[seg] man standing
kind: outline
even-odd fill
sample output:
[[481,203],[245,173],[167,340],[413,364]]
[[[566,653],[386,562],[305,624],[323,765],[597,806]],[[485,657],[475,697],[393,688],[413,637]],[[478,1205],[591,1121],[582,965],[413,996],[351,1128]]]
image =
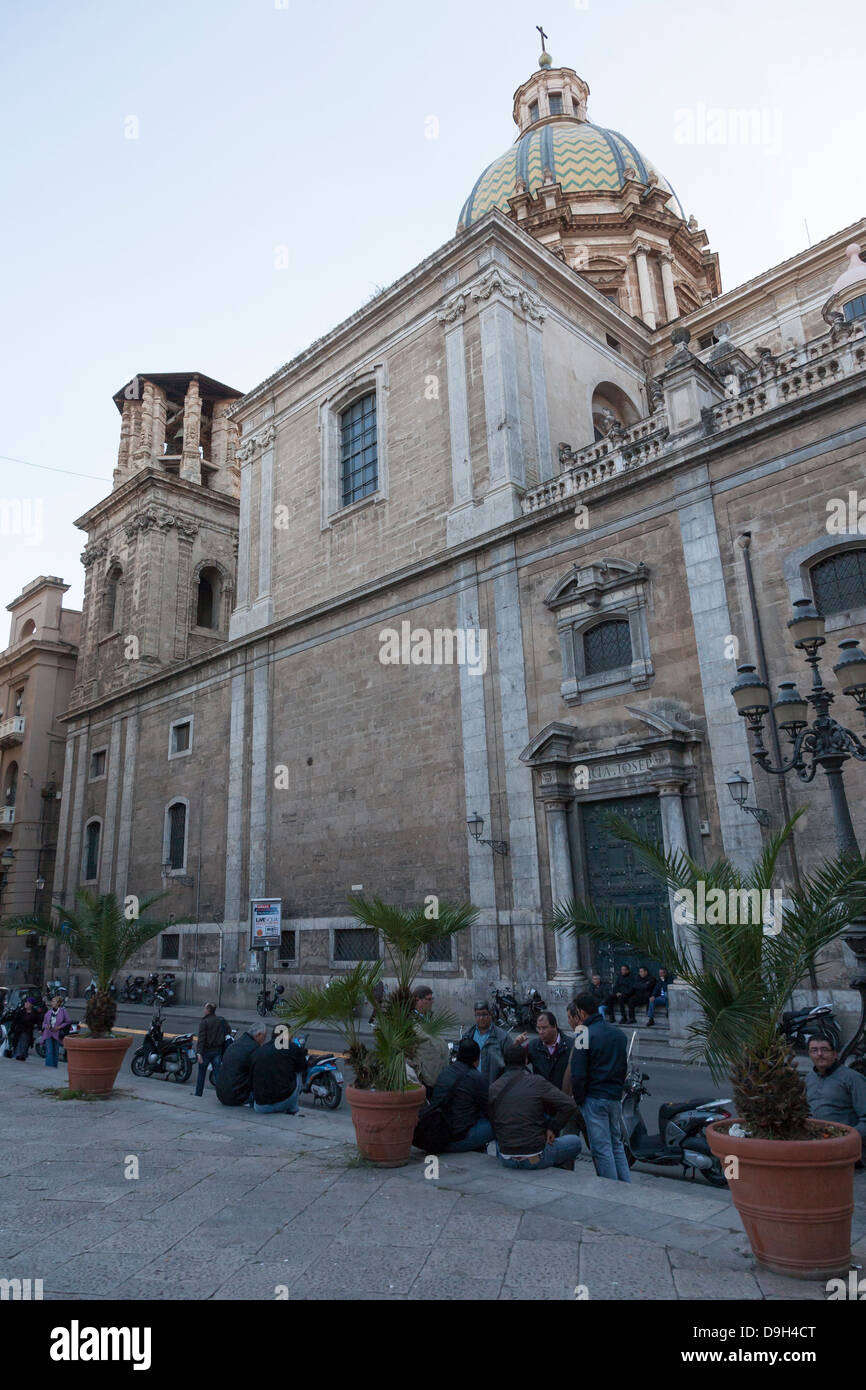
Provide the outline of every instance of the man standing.
[[223,1105],[234,1107],[253,1103],[252,1090],[252,1063],[257,1051],[266,1041],[267,1031],[265,1022],[258,1020],[228,1049],[215,1080],[216,1096]]
[[666,967],[661,966],[656,984],[648,1003],[647,1009],[648,1013],[647,1026],[654,1026],[654,1014],[656,1006],[661,1005],[668,1009],[668,993],[670,978]]
[[212,1064],[215,1078],[218,1078],[225,1039],[229,1032],[229,1028],[225,1019],[216,1014],[216,1006],[208,1001],[205,1007],[198,1034],[197,1048],[198,1073],[195,1091],[196,1097],[202,1097],[207,1073],[208,1066]]
[[480,1067],[482,1075],[489,1086],[503,1074],[505,1067],[504,1050],[509,1042],[509,1035],[506,1030],[494,1024],[489,1002],[485,1001],[476,1002],[474,1009],[475,1022],[466,1029],[462,1039],[475,1041],[481,1050],[481,1060]]
[[563,1089],[563,1083],[573,1040],[563,1038],[559,1031],[555,1016],[552,1011],[546,1010],[538,1015],[536,1036],[529,1038],[527,1049],[528,1061],[534,1073],[543,1077],[559,1090]]
[[634,991],[634,984],[629,965],[621,965],[618,979],[614,983],[613,989],[609,997],[605,1002],[605,1007],[611,1011],[611,1021],[614,1021],[617,1005],[620,1010],[620,1023],[627,1023],[626,1009]]
[[574,1102],[542,1077],[526,1070],[524,1047],[518,1043],[507,1044],[504,1055],[506,1070],[489,1089],[488,1110],[497,1144],[498,1158],[504,1167],[533,1171],[555,1166],[572,1170],[582,1145],[578,1136],[559,1134],[563,1126],[577,1112]]
[[488,1086],[479,1072],[480,1048],[472,1040],[464,1040],[459,1043],[456,1062],[443,1068],[434,1088],[431,1103],[442,1108],[449,1125],[453,1138],[445,1153],[464,1153],[478,1150],[485,1152],[493,1137],[493,1131],[488,1115]]
[[443,1038],[431,1037],[424,1029],[423,1024],[433,1012],[434,997],[432,989],[425,985],[415,986],[414,1013],[419,1025],[416,1029],[417,1041],[412,1064],[415,1071],[427,1092],[427,1100],[431,1098],[436,1083],[442,1069],[449,1064],[450,1056],[447,1041]]
[[577,1031],[571,1062],[573,1099],[581,1106],[597,1174],[603,1178],[630,1183],[630,1174],[622,1138],[622,1091],[627,1071],[627,1038],[620,1029],[602,1019],[593,995],[581,994],[568,1007],[569,1022]]
[[858,1130],[863,1142],[860,1164],[866,1156],[866,1078],[840,1062],[838,1054],[825,1039],[813,1036],[809,1041],[808,1054],[813,1068],[806,1076],[806,1089],[810,1110],[813,1117],[848,1125]]

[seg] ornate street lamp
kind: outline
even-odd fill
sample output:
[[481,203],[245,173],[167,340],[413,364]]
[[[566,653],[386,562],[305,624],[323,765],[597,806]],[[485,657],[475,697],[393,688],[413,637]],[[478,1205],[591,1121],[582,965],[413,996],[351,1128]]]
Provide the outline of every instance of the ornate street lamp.
[[752,815],[761,826],[770,826],[770,813],[765,809],[747,804],[747,800],[750,783],[737,769],[728,780],[727,784],[733,800],[742,810]]
[[[860,855],[845,791],[842,770],[849,757],[866,763],[866,746],[855,733],[838,723],[829,713],[836,696],[824,686],[820,669],[820,649],[826,644],[825,621],[808,598],[796,601],[794,615],[788,625],[796,648],[802,651],[812,671],[811,689],[804,699],[793,682],[782,683],[773,709],[780,729],[787,735],[791,745],[790,756],[774,767],[763,741],[763,722],[770,709],[770,690],[755,673],[755,666],[744,665],[738,668],[739,679],[731,692],[739,712],[753,736],[753,757],[767,773],[784,777],[794,771],[803,783],[812,783],[820,766],[828,779],[839,851],[844,853]],[[866,658],[857,641],[849,639],[840,644],[843,656],[834,668],[845,695],[850,695],[866,718]],[[809,704],[817,716],[809,723]]]
[[506,856],[508,852],[508,843],[504,841],[495,841],[482,839],[484,824],[484,819],[474,812],[467,822],[470,834],[476,842],[490,847],[495,854]]

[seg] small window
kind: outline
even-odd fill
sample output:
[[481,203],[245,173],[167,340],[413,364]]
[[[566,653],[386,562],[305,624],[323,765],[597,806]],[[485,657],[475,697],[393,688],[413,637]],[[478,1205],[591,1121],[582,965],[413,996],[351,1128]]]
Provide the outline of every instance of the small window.
[[169,807],[169,842],[168,859],[171,870],[181,871],[185,868],[186,854],[186,842],[187,808],[183,802],[178,802]]
[[14,807],[16,803],[18,779],[18,766],[17,762],[13,762],[9,767],[7,771],[4,795],[4,803],[6,807]]
[[549,93],[549,110],[551,115],[559,115],[563,114],[563,98],[562,93]]
[[164,961],[168,960],[175,961],[179,960],[180,934],[170,933],[165,933],[160,938],[160,959]]
[[95,780],[104,777],[106,772],[106,766],[107,750],[103,749],[92,752],[90,767],[90,780]]
[[348,506],[378,491],[378,439],[376,394],[372,391],[340,414],[340,433],[342,488],[342,506]]
[[453,964],[453,936],[448,937],[428,943],[426,950],[426,958],[429,963]]
[[196,597],[196,626],[218,631],[220,625],[221,581],[220,572],[211,566],[201,571],[198,581]]
[[281,933],[279,957],[281,964],[290,965],[296,963],[296,935],[294,930],[283,930]]
[[380,957],[378,933],[375,929],[361,928],[339,928],[334,930],[334,961],[341,962],[377,961]]
[[632,665],[632,653],[629,623],[624,620],[615,620],[598,624],[583,635],[585,670],[587,675],[599,674]]
[[866,549],[856,549],[832,556],[816,565],[811,571],[811,577],[815,604],[821,614],[826,617],[866,606]]
[[708,333],[698,338],[698,346],[699,350],[705,350],[710,348],[714,345],[715,339],[713,330]]
[[85,850],[84,877],[85,881],[95,881],[98,876],[101,828],[99,822],[94,821],[87,825],[85,833]]
[[186,755],[191,752],[192,742],[192,719],[187,719],[172,724],[170,731],[170,746],[169,753],[170,757]]
[[14,713],[16,716],[22,713],[24,694],[24,689],[22,688],[15,692],[14,703]]
[[845,304],[843,312],[846,321],[852,322],[857,319],[866,317],[866,295],[862,295]]
[[531,104],[529,110],[530,122],[538,121],[540,112],[539,103],[536,101]]
[[24,640],[32,636],[35,632],[35,621],[29,618],[23,625],[21,631],[21,640]]
[[[607,333],[606,337],[607,345],[613,350],[619,352],[621,351],[621,344],[616,338]],[[616,294],[609,294],[606,296],[614,301],[612,302],[617,302],[617,298]]]
[[107,578],[104,603],[104,633],[108,635],[115,632],[119,628],[121,619],[121,589],[122,571],[119,566],[114,566],[110,571]]

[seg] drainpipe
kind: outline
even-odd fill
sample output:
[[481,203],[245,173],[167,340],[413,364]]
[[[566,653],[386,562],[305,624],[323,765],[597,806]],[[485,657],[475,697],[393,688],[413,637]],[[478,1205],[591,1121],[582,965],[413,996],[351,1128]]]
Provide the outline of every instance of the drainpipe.
[[[752,536],[749,531],[739,534],[736,544],[742,553],[748,592],[750,611],[755,634],[758,671],[762,681],[770,688],[769,676],[761,620],[758,608],[751,557]],[[776,765],[782,765],[783,757],[775,713],[771,705],[769,713],[769,734]],[[795,890],[800,891],[802,885],[795,841],[792,836],[787,846]],[[791,818],[791,810],[785,776],[777,779],[782,814],[786,822]],[[814,962],[809,965],[810,986],[817,990],[818,984]]]

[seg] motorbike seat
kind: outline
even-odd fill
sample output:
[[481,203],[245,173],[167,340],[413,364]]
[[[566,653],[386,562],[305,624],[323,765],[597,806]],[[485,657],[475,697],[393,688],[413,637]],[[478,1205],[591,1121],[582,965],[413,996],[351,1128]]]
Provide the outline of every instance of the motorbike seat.
[[680,1113],[695,1109],[708,1103],[708,1097],[703,1097],[683,1102],[667,1103],[661,1105],[659,1111],[659,1134],[663,1134],[670,1120]]

